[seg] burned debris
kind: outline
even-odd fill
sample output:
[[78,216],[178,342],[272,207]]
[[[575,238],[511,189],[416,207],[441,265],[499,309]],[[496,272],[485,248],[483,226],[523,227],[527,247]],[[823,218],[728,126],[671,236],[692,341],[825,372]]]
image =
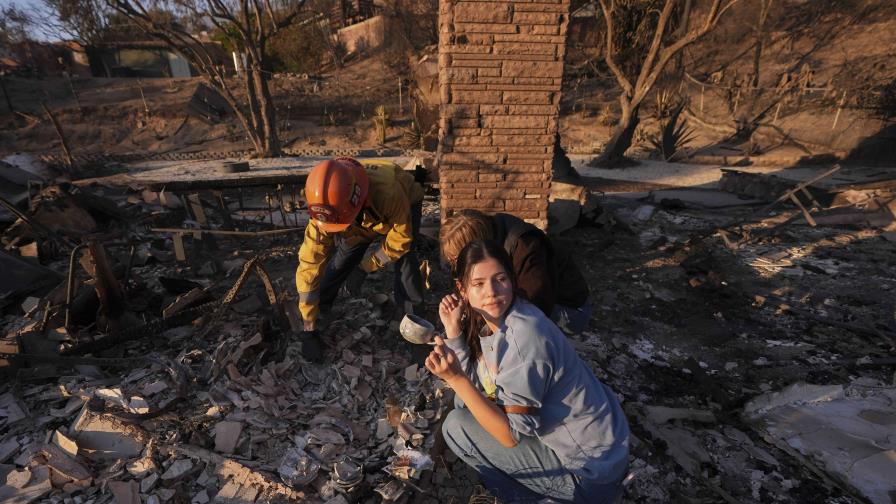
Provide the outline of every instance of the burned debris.
[[[301,204],[269,207],[280,219],[237,220],[221,211],[263,203],[279,183],[262,171],[257,189],[221,193],[221,200],[183,196],[153,183],[48,185],[14,208],[23,215],[4,234],[5,277],[21,280],[4,283],[5,331],[0,358],[7,379],[0,394],[2,495],[11,502],[235,502],[457,502],[478,496],[476,476],[444,449],[437,426],[450,407],[451,393],[417,364],[387,315],[389,296],[379,290],[386,276],[336,307],[325,337],[332,347],[324,366],[304,362],[294,336],[302,327],[288,283],[295,260],[294,237],[287,232],[304,218]],[[627,275],[611,274],[597,300],[600,322],[575,342],[603,379],[619,389],[636,434],[626,498],[659,501],[683,495],[706,500],[791,501],[812,492],[882,501],[888,493],[892,384],[881,373],[893,365],[894,324],[872,308],[837,306],[823,282],[806,291],[799,280],[809,277],[839,278],[842,271],[857,267],[836,246],[885,239],[894,221],[856,220],[856,232],[832,227],[819,218],[836,208],[890,208],[888,179],[860,188],[852,179],[828,186],[771,180],[767,195],[757,191],[765,179],[750,175],[749,188],[723,181],[722,188],[750,198],[709,191],[657,190],[641,202],[603,197],[598,205],[587,195],[590,212],[600,214],[580,243],[619,264],[622,245],[644,249],[648,266]],[[710,297],[730,300],[713,317],[683,312],[680,322],[662,321],[662,314],[688,299],[711,304]],[[848,385],[816,385],[790,368],[852,376]],[[865,350],[860,356],[824,342],[838,334],[860,339]],[[785,288],[763,288],[775,274],[791,279]],[[179,254],[175,234],[194,237],[191,246]],[[44,253],[30,259],[19,244],[32,242]],[[767,336],[754,341],[749,324],[771,328]],[[709,341],[684,343],[674,336],[684,332]],[[446,281],[437,268],[430,279],[434,290]],[[209,176],[212,185],[247,172]],[[667,387],[691,387],[689,395],[668,394]],[[661,318],[637,314],[646,302]],[[637,297],[634,312],[621,306],[631,295]],[[194,236],[203,231],[217,238],[208,244]],[[745,284],[743,271],[753,271],[757,279]],[[854,449],[835,451],[847,437]],[[625,324],[645,329],[634,337]],[[804,216],[820,216],[813,226]]]
[[[271,233],[305,221],[299,203],[287,215],[282,199],[261,218],[239,223],[202,199],[185,196],[186,205],[166,205],[161,197],[146,197],[153,185],[146,186],[96,189],[90,185],[49,185],[16,209],[23,214],[4,234],[4,277],[19,279],[4,285],[3,299],[11,314],[4,322],[0,416],[3,426],[0,460],[4,465],[3,501],[144,502],[354,502],[374,498],[389,501],[428,498],[438,503],[435,476],[461,500],[476,483],[459,480],[442,458],[432,458],[438,423],[450,404],[444,388],[415,363],[386,316],[388,296],[373,289],[335,309],[333,327],[326,335],[333,349],[326,366],[303,361],[294,336],[302,325],[288,281],[295,263],[296,243],[289,233]],[[181,252],[173,233],[154,227],[163,221],[185,235],[226,230],[210,243],[195,239],[188,255]],[[243,185],[246,206],[255,205],[297,175],[291,174],[269,187]],[[30,261],[15,252],[28,239],[43,249],[53,236],[59,240],[52,252]],[[236,208],[239,198],[224,191],[219,202]],[[200,227],[178,227],[178,221],[198,222],[204,214]],[[259,239],[269,242],[266,253],[257,254]],[[180,202],[174,190],[163,191]]]

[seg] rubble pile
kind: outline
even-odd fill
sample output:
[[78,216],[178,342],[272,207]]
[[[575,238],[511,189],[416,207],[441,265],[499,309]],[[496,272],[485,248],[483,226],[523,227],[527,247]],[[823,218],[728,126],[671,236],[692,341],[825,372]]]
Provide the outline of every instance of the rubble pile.
[[[588,230],[575,237],[582,256],[600,256],[603,260],[586,263],[586,275],[601,282],[596,299],[593,331],[578,343],[579,354],[589,356],[599,377],[620,394],[634,432],[632,468],[637,475],[625,495],[634,501],[765,502],[890,502],[894,493],[893,475],[894,422],[896,306],[890,293],[896,286],[892,265],[894,250],[887,234],[894,226],[893,214],[884,225],[858,219],[849,224],[808,223],[805,219],[785,222],[792,215],[803,216],[798,208],[782,206],[776,222],[753,217],[761,201],[745,200],[741,204],[716,190],[656,191],[643,200],[607,196],[602,201],[619,223],[611,241],[603,230]],[[893,201],[887,191],[872,189],[870,197]],[[722,236],[722,229],[735,229],[728,239]]]
[[70,205],[67,216],[90,215],[82,201],[93,201],[128,218],[103,220],[88,226],[62,226],[53,233],[87,245],[62,244],[61,253],[26,262],[51,280],[38,285],[32,277],[24,279],[25,289],[2,293],[11,315],[4,317],[0,369],[7,376],[0,388],[0,502],[69,504],[209,502],[443,502],[447,499],[465,500],[476,486],[475,474],[461,466],[439,440],[438,425],[452,401],[441,383],[414,362],[408,347],[391,322],[391,301],[380,290],[391,271],[371,276],[362,295],[336,304],[323,337],[330,345],[324,365],[306,363],[294,334],[295,300],[290,291],[297,244],[275,237],[260,257],[257,246],[234,251],[198,249],[191,263],[176,262],[172,240],[146,233],[146,226],[161,219],[176,220],[182,209],[166,207],[156,198],[135,197],[134,192],[108,191],[103,198],[81,189],[52,185],[35,198],[34,227],[21,219],[5,231],[4,243],[12,250],[35,228],[58,221],[40,217],[42,209]]
[[[323,366],[304,361],[295,333],[301,329],[292,287],[298,236],[252,234],[276,226],[273,218],[254,219],[250,235],[194,236],[196,214],[203,214],[202,230],[220,230],[227,222],[198,196],[179,198],[163,191],[48,184],[13,206],[13,219],[3,232],[0,369],[8,377],[0,385],[0,501],[13,503],[100,504],[113,501],[134,504],[295,501],[333,504],[393,502],[450,503],[494,501],[479,489],[476,474],[445,447],[438,426],[452,404],[450,391],[417,364],[420,356],[399,336],[389,295],[390,271],[370,274],[360,295],[338,299],[322,337],[329,346]],[[655,191],[643,199],[601,197],[599,219],[575,218],[577,230],[553,238],[573,250],[591,287],[595,312],[589,331],[570,340],[597,375],[619,395],[633,431],[625,502],[886,502],[893,496],[894,350],[896,328],[893,273],[892,218],[886,224],[868,219],[868,212],[892,212],[889,191],[880,188],[811,193],[813,204],[768,206],[775,196],[755,190],[749,198],[700,189]],[[439,297],[450,287],[431,240],[424,253],[431,292],[427,316],[433,322]],[[822,217],[837,204],[863,216],[847,224],[831,224]],[[423,234],[437,235],[438,203],[426,200]],[[154,232],[157,226],[183,228],[180,246],[171,232]],[[247,207],[264,208],[263,193],[247,196]]]

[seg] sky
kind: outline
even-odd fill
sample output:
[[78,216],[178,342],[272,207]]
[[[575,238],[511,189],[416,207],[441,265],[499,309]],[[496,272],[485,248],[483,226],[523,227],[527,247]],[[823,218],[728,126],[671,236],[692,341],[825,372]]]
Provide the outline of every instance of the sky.
[[[32,14],[36,14],[40,17],[45,18],[51,14],[47,12],[41,0],[0,0],[0,7],[15,6]],[[40,29],[36,29],[31,35],[33,39],[44,41],[59,40],[59,35],[48,33]]]

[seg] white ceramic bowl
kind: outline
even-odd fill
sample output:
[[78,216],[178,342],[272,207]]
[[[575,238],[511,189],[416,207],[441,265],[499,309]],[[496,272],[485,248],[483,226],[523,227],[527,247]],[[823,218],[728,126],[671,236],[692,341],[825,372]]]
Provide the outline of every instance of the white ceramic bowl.
[[435,329],[434,325],[425,319],[415,315],[407,314],[402,320],[399,326],[399,330],[403,338],[409,342],[416,344],[428,344],[432,342]]

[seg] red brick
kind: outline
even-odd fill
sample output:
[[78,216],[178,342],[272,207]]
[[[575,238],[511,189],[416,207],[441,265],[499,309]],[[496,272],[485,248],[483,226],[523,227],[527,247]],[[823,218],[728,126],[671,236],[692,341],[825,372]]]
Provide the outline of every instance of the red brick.
[[474,59],[477,60],[499,62],[509,61],[552,62],[561,60],[553,55],[511,55],[488,53],[490,54],[468,54],[458,53],[456,54],[450,54],[454,65],[457,61]]
[[553,146],[529,145],[523,146],[495,146],[490,148],[493,150],[501,153],[516,154],[535,154],[552,152]]
[[457,118],[477,118],[479,115],[479,108],[478,104],[445,104],[441,104],[443,117],[451,117],[453,122]]
[[479,173],[478,177],[480,182],[504,182],[506,174],[501,173]]
[[522,12],[518,11],[513,13],[513,22],[519,24],[542,25],[559,25],[564,17],[562,14],[545,12]]
[[552,151],[553,146],[528,145],[522,146],[472,146],[445,144],[442,151],[446,153],[469,154],[485,154],[494,152],[501,154],[542,154]]
[[519,27],[511,24],[498,24],[490,23],[486,24],[482,23],[470,23],[456,22],[454,25],[454,29],[456,33],[473,33],[496,34],[514,34],[519,33]]
[[505,156],[497,153],[489,154],[448,153],[442,155],[441,160],[442,163],[461,165],[494,165],[504,163]]
[[445,84],[453,91],[487,91],[487,86],[483,83],[456,83],[452,84]]
[[462,170],[456,169],[444,170],[439,170],[439,182],[443,183],[466,182],[477,182],[479,179],[479,172],[476,170]]
[[[560,79],[541,77],[515,77],[511,84],[524,85],[538,85],[551,86],[555,90],[560,90]],[[486,82],[484,83],[488,84],[491,82]]]
[[478,23],[510,23],[512,16],[512,11],[510,2],[459,2],[454,5],[453,14],[454,22],[459,23],[467,22]]
[[541,181],[515,181],[511,182],[508,182],[508,186],[525,190],[527,195],[530,194],[538,193],[547,187],[545,184],[549,184],[549,182]]
[[504,200],[518,199],[524,197],[524,191],[522,190],[515,189],[511,187],[503,187],[495,189],[477,189],[477,197],[484,198],[492,198]]
[[569,7],[566,5],[558,3],[548,3],[540,2],[536,3],[514,3],[514,12],[542,12],[565,13],[569,12]]
[[495,42],[507,42],[530,43],[551,43],[560,45],[565,44],[566,40],[564,35],[540,35],[518,34],[495,34]]
[[514,77],[505,77],[499,76],[497,77],[481,77],[479,81],[484,84],[499,84],[514,85]]
[[501,72],[500,68],[496,67],[494,68],[482,68],[478,69],[478,77],[495,77],[500,76]]
[[545,173],[545,168],[541,164],[533,165],[522,164],[517,162],[501,165],[497,165],[501,170],[506,172],[508,175],[514,173]]
[[460,34],[455,34],[454,38],[452,43],[456,45],[493,45],[494,42],[492,33],[462,33]]
[[536,128],[547,127],[548,123],[548,116],[522,115],[506,115],[504,116],[492,116],[482,117],[482,124],[484,127],[499,128]]
[[554,92],[560,92],[560,85],[542,85],[528,84],[524,85],[518,84],[487,84],[486,89],[493,91],[521,91],[526,92],[531,91]]
[[518,199],[508,200],[505,201],[505,209],[509,211],[518,211],[522,210],[537,211],[546,203],[536,200]]
[[520,26],[520,33],[532,35],[551,35],[555,36],[560,34],[560,26],[542,25],[530,25],[526,26]]
[[503,63],[500,59],[491,60],[485,59],[471,59],[453,58],[451,66],[454,67],[469,67],[478,69],[491,67],[500,69]]
[[[486,136],[490,135],[490,130],[483,130],[478,128],[454,127],[451,131],[452,135],[456,137],[467,136]],[[467,121],[475,121],[478,125],[478,120],[464,120]]]
[[[490,146],[492,143],[492,137],[488,136],[457,136],[450,139],[455,147],[462,146]],[[463,151],[455,150],[457,152],[461,152]]]
[[468,208],[471,209],[483,209],[500,210],[504,209],[504,200],[494,200],[475,198],[451,199],[447,199],[444,194],[442,197],[443,201],[448,200],[446,205],[443,202],[443,207],[447,206],[451,208],[460,209]]
[[500,42],[493,45],[493,54],[514,55],[542,55],[555,56],[557,51],[557,44],[530,44],[512,43]]
[[481,105],[480,110],[481,115],[485,116],[490,115],[507,115],[508,106],[504,105],[498,105],[491,104],[487,105]]
[[453,90],[451,94],[451,100],[452,104],[500,104],[502,101],[502,93],[495,91],[480,91],[458,90]]
[[482,130],[487,134],[506,135],[538,135],[547,133],[547,128],[497,128],[493,129]]
[[444,45],[439,47],[439,54],[462,55],[483,55],[492,53],[492,46],[476,45]]
[[526,154],[515,154],[507,156],[507,163],[511,164],[516,161],[526,161],[525,165],[530,163],[528,162],[551,160],[553,156],[550,154],[546,155],[540,154],[524,155]]
[[443,69],[443,73],[448,83],[477,83],[478,71],[474,68],[456,68],[451,67]]
[[502,76],[523,77],[555,77],[562,76],[563,66],[563,61],[551,62],[534,62],[512,61],[506,61],[502,67]]
[[526,105],[524,106],[512,105],[508,107],[508,113],[512,115],[539,115],[554,116],[558,114],[559,108],[553,105]]
[[553,145],[553,135],[493,135],[491,138],[491,144],[497,146],[538,146]]
[[509,183],[526,182],[534,181],[541,182],[550,180],[550,175],[549,171],[544,173],[508,173],[504,175],[505,181]]
[[455,187],[454,184],[440,182],[442,191],[447,191],[450,196],[454,198],[467,197],[475,197],[476,188],[467,188]]
[[553,104],[554,100],[554,93],[550,92],[536,91],[505,91],[503,94],[503,102],[510,104]]

